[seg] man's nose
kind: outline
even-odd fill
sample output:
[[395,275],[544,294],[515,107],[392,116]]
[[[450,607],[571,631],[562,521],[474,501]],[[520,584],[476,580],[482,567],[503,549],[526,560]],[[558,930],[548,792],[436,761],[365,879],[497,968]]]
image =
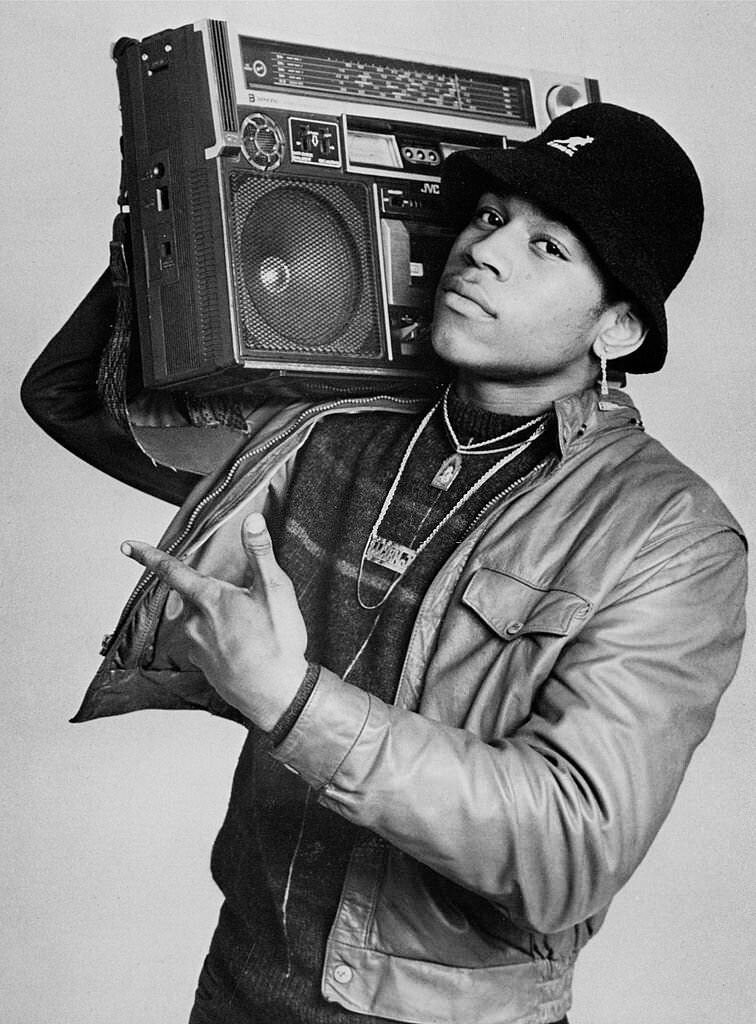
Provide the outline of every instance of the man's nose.
[[470,265],[492,272],[496,278],[506,280],[511,276],[513,267],[513,239],[508,231],[508,226],[503,226],[478,238],[470,243],[465,251],[465,255]]

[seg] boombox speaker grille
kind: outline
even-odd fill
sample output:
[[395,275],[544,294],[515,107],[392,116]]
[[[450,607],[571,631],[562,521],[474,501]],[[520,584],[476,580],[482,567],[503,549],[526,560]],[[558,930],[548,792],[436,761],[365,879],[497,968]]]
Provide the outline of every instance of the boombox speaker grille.
[[263,177],[256,173],[232,172],[229,177],[233,271],[243,348],[296,358],[307,355],[375,359],[381,356],[379,298],[370,235],[370,192],[362,183]]

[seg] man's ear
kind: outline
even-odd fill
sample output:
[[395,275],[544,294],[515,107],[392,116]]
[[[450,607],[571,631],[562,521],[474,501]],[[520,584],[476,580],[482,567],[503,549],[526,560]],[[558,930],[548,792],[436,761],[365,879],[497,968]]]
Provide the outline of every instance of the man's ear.
[[619,303],[606,310],[602,316],[599,325],[599,331],[593,343],[593,351],[599,358],[604,357],[609,361],[629,355],[638,349],[646,337],[647,329],[633,309],[626,303]]

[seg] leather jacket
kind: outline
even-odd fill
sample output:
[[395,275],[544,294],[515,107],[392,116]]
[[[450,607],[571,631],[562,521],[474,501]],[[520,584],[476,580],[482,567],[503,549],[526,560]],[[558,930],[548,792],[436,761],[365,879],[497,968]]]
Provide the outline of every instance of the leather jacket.
[[[606,409],[592,390],[556,402],[561,457],[483,513],[432,583],[419,609],[395,701],[391,706],[323,670],[308,702],[288,736],[269,752],[307,780],[323,804],[369,831],[352,858],[322,971],[322,994],[354,1011],[423,1024],[528,1024],[559,1019],[569,1007],[572,969],[579,950],[600,926],[612,898],[638,865],[668,812],[694,750],[710,728],[719,698],[735,672],[744,631],[745,552],[740,528],[710,488],[646,434],[629,397],[615,391]],[[199,569],[240,583],[245,575],[238,528],[247,512],[281,506],[294,456],[321,415],[365,408],[357,401],[256,411],[249,424],[253,434],[218,471],[198,484],[160,543]],[[201,708],[235,718],[182,653],[175,598],[147,574],[124,612],[76,721],[148,707]],[[153,409],[133,422],[141,444],[160,426]],[[414,403],[376,398],[368,407],[412,410]]]

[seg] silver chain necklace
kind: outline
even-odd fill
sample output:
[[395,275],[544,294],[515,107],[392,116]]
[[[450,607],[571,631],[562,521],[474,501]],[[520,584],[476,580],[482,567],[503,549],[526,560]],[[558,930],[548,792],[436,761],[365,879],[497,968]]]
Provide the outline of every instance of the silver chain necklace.
[[[525,440],[507,448],[506,454],[484,473],[464,494],[418,547],[413,548],[379,535],[378,531],[390,507],[411,454],[429,421],[442,403],[443,399],[432,407],[419,424],[406,449],[397,472],[367,539],[361,557],[357,581],[357,600],[364,610],[375,610],[385,602],[414,561],[462,506],[502,468],[528,448],[544,432],[546,425],[545,415],[535,418],[536,427]],[[378,602],[372,605],[367,604],[362,600],[361,589],[366,560],[398,574],[396,578]]]
[[430,483],[434,488],[444,491],[448,490],[461,471],[463,455],[486,456],[512,451],[518,448],[521,442],[515,442],[509,445],[493,447],[496,443],[507,439],[518,433],[545,421],[547,413],[543,413],[495,437],[477,442],[464,443],[460,441],[451,423],[448,410],[448,399],[451,383],[445,389],[441,402],[445,426],[455,451],[442,462]]

